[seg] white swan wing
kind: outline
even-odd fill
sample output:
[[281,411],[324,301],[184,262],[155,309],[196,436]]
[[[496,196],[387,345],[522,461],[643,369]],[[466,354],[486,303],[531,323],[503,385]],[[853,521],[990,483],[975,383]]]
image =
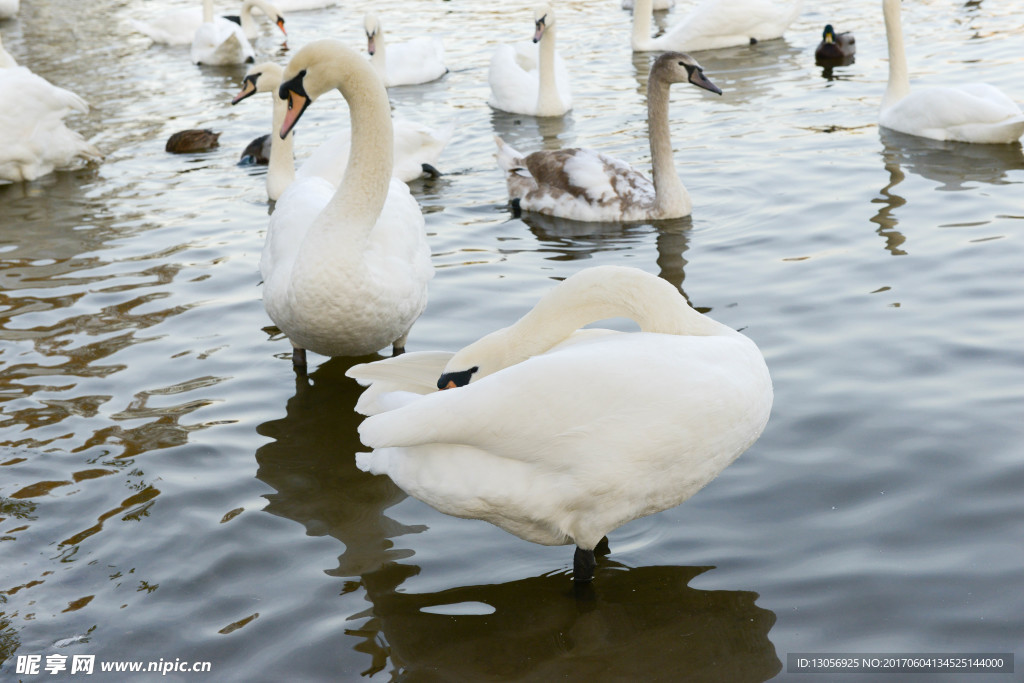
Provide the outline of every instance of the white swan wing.
[[505,111],[518,112],[536,108],[539,81],[537,45],[530,42],[521,42],[512,44],[503,44],[496,47],[491,57],[488,74],[488,80],[491,92],[489,103],[492,107]]
[[423,164],[434,166],[454,133],[454,123],[440,129],[435,129],[418,122],[396,116],[393,120],[394,140],[394,166],[393,175],[407,183],[423,175]]
[[426,83],[439,79],[448,71],[445,61],[445,54],[443,44],[439,39],[422,37],[406,42],[387,45],[386,52],[387,86],[408,85]]
[[407,353],[371,363],[354,365],[346,372],[346,376],[351,377],[367,387],[360,396],[355,407],[356,412],[365,415],[373,415],[399,407],[409,400],[399,394],[423,395],[437,391],[436,383],[454,353],[439,351],[406,352]]
[[325,139],[310,155],[296,171],[296,177],[300,178],[316,176],[323,178],[336,187],[340,184],[346,170],[351,143],[351,129],[347,126]]
[[102,159],[102,154],[79,134],[66,126],[63,119],[72,112],[88,112],[88,106],[82,98],[68,90],[55,86],[25,67],[0,68],[0,101],[18,103],[17,108],[9,108],[0,114],[0,179],[15,182],[35,179],[56,170],[76,168],[89,161]]
[[940,140],[988,143],[1014,142],[1024,134],[1024,112],[1005,94],[991,85],[978,83],[961,86],[943,86],[914,90],[894,104],[881,111],[879,121],[881,125],[900,132]]
[[702,0],[676,25],[667,33],[651,42],[659,49],[672,49],[686,51],[713,49],[748,44],[752,38],[759,41],[781,37],[785,31],[798,15],[802,5],[802,0]]
[[277,280],[289,278],[301,245],[312,222],[333,196],[336,187],[319,175],[305,178],[298,178],[288,186],[277,201],[269,222],[264,247],[261,254],[259,269],[265,285],[272,279],[276,289]]
[[255,53],[249,41],[239,25],[222,17],[215,17],[214,22],[203,22],[195,32],[191,47],[191,57],[194,64],[221,65],[240,64],[255,58]]

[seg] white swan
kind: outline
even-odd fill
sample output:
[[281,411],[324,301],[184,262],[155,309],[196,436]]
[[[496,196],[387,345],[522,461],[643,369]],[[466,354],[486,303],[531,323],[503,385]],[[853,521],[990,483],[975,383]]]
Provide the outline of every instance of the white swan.
[[255,53],[240,25],[222,17],[215,17],[213,13],[212,0],[204,0],[203,7],[204,22],[196,29],[191,46],[191,58],[193,63],[209,65],[226,65],[239,64],[255,60]]
[[984,83],[975,83],[959,86],[941,86],[911,91],[901,28],[900,0],[882,0],[889,54],[889,78],[879,117],[879,125],[904,133],[932,139],[977,143],[1014,143],[1024,134],[1024,113],[1016,103],[995,87]]
[[[294,161],[293,144],[291,133],[284,139],[273,135],[270,140],[270,152],[266,179],[268,195],[271,200],[277,200],[286,188],[296,177],[321,176],[337,187],[345,173],[352,132],[346,128],[325,139],[296,172]],[[393,149],[394,161],[393,175],[406,183],[427,174],[438,174],[434,165],[453,134],[453,128],[437,131],[422,124],[399,118],[393,118],[394,139]],[[243,88],[232,100],[233,105],[260,91],[275,93],[273,100],[273,130],[279,130],[287,111],[287,103],[275,95],[282,80],[283,68],[275,63],[267,62],[250,67],[243,81]]]
[[521,42],[510,45],[499,45],[493,53],[490,63],[488,77],[491,93],[489,105],[497,109],[513,113],[540,116],[559,116],[569,111],[572,106],[571,89],[568,71],[561,57],[556,50],[556,29],[554,12],[548,5],[542,5],[534,10],[535,33],[532,42]]
[[[83,99],[71,91],[55,86],[26,67],[18,66],[10,57],[9,66],[0,69],[0,101],[10,105],[0,110],[0,181],[17,182],[33,180],[57,170],[70,170],[104,158],[99,150],[80,135],[66,126],[64,118],[74,112],[88,113],[89,107]],[[0,45],[0,52],[6,53]]]
[[[148,21],[129,19],[129,24],[137,31],[144,34],[156,43],[172,45],[188,44],[193,40],[196,31],[204,22],[204,7],[197,6],[163,13]],[[244,0],[239,15],[230,17],[220,17],[240,24],[244,33],[249,40],[255,39],[259,34],[259,26],[252,14],[253,8],[258,8],[286,35],[284,14],[277,6],[265,0]]]
[[422,37],[398,44],[388,44],[379,18],[376,13],[370,12],[364,16],[364,27],[367,38],[367,47],[373,65],[386,87],[426,83],[439,79],[448,72],[445,62],[443,45],[439,39]]
[[[693,310],[670,283],[640,270],[616,266],[601,266],[580,271],[552,289],[517,323],[487,335],[453,355],[416,353],[351,368],[346,374],[370,386],[355,409],[370,416],[359,428],[361,440],[374,452],[357,455],[357,467],[375,474],[386,474],[404,491],[449,515],[485,520],[528,541],[548,545],[577,544],[573,578],[583,582],[593,578],[594,548],[607,533],[634,519],[674,507],[706,485],[758,438],[768,421],[773,396],[771,380],[762,354],[748,337]],[[629,317],[641,326],[637,334],[578,328],[611,317]]]
[[295,180],[281,196],[271,217],[260,264],[266,311],[294,346],[293,362],[300,372],[305,368],[305,349],[329,356],[355,356],[373,353],[390,344],[396,354],[401,352],[411,327],[426,305],[428,282],[434,273],[421,210],[405,184],[392,177],[392,130],[388,95],[375,71],[364,58],[335,39],[315,41],[300,50],[288,64],[278,93],[288,100],[288,110],[279,135],[287,136],[308,105],[322,94],[337,87],[348,102],[351,117],[352,141],[346,174],[337,189],[318,176]]
[[524,156],[498,138],[498,164],[505,171],[510,199],[513,208],[582,221],[634,221],[676,218],[689,215],[692,208],[690,197],[675,170],[668,119],[669,88],[672,83],[687,82],[719,94],[721,90],[706,78],[700,65],[690,55],[670,51],[660,56],[652,66],[648,82],[648,123],[653,175],[653,182],[628,164],[589,149],[542,150]]
[[694,51],[742,45],[781,37],[800,12],[803,0],[701,0],[682,20],[663,35],[656,38],[651,38],[651,0],[637,0],[633,16],[632,49],[639,52],[671,50],[684,51]]

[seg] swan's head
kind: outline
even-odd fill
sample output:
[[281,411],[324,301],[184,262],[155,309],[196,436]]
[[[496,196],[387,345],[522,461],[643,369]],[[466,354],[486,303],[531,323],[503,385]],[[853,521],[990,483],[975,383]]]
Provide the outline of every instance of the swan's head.
[[835,33],[833,28],[831,24],[827,24],[824,29],[822,37],[824,42],[829,43],[835,42]]
[[534,12],[535,32],[533,42],[538,43],[542,38],[545,32],[553,28],[555,23],[555,17],[553,11],[549,5],[542,5],[535,8]]
[[368,12],[364,18],[364,28],[367,38],[367,48],[368,52],[372,57],[376,50],[376,40],[378,35],[382,33],[382,29],[377,14],[373,12]]
[[287,36],[287,32],[285,28],[285,19],[279,13],[275,18],[275,23],[284,35]]
[[437,382],[437,386],[439,390],[461,387],[503,369],[517,361],[509,361],[510,341],[514,336],[511,332],[511,328],[503,328],[487,335],[458,351],[449,361]]
[[650,79],[668,83],[687,82],[720,95],[722,94],[722,90],[704,76],[703,69],[696,60],[686,54],[678,52],[668,52],[659,56],[651,68]]
[[274,92],[280,84],[283,71],[282,67],[272,62],[265,62],[249,68],[243,80],[242,89],[232,100],[232,105],[236,104],[258,92]]
[[322,94],[339,86],[352,70],[362,67],[372,71],[367,61],[356,52],[335,39],[322,39],[313,42],[300,49],[289,62],[281,77],[281,83],[278,89],[278,96],[288,102],[288,109],[279,134],[282,139],[286,137],[309,105]]

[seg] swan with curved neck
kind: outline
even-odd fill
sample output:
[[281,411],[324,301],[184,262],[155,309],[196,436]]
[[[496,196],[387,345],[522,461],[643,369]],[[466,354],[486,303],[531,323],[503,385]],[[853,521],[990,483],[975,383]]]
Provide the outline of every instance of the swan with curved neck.
[[[259,27],[252,13],[253,8],[259,8],[269,20],[273,22],[286,37],[285,18],[276,6],[265,0],[244,0],[240,13],[237,18],[240,25],[247,38],[252,39],[259,35]],[[226,16],[229,20],[235,21],[235,16]]]
[[635,0],[631,41],[633,51],[640,52],[669,50],[682,51],[694,51],[744,45],[780,37],[799,14],[804,0],[702,0],[677,24],[657,38],[652,38],[652,0]]
[[310,104],[326,91],[338,89],[350,107],[352,139],[345,176],[336,188],[319,176],[296,179],[281,196],[272,215],[261,262],[266,311],[294,346],[293,362],[300,371],[305,365],[305,349],[329,356],[365,355],[391,344],[395,353],[401,353],[411,326],[426,305],[427,284],[433,273],[422,213],[405,184],[393,178],[392,129],[387,92],[373,68],[359,54],[335,40],[320,40],[307,45],[292,58],[282,76],[278,95],[289,103],[278,135],[286,138]]
[[[342,129],[322,142],[297,171],[295,167],[292,136],[281,139],[276,135],[271,135],[267,177],[268,198],[277,200],[288,185],[298,177],[317,175],[327,180],[336,187],[346,171],[351,136],[349,130]],[[434,166],[452,134],[451,129],[437,131],[419,123],[395,117],[392,121],[394,135],[393,154],[394,158],[393,175],[406,183],[428,174],[440,174]],[[258,92],[277,92],[282,80],[283,68],[273,63],[265,63],[251,67],[244,79],[242,89],[231,102],[236,104]],[[280,130],[287,110],[287,102],[275,96],[273,100],[273,130]]]
[[584,221],[633,221],[677,218],[691,214],[692,205],[689,195],[675,170],[668,119],[669,90],[672,83],[686,82],[718,94],[722,91],[704,76],[702,67],[691,56],[671,51],[660,56],[652,66],[648,82],[648,122],[653,182],[624,162],[587,149],[542,150],[524,156],[498,138],[498,164],[505,172],[511,203],[519,209]]
[[879,124],[902,133],[933,139],[977,143],[1014,143],[1024,135],[1024,115],[1019,106],[1001,91],[991,85],[979,83],[957,86],[942,86],[911,91],[901,21],[900,0],[882,0],[889,56],[889,73],[887,86],[881,105]]
[[371,58],[371,62],[382,80],[387,87],[426,83],[439,79],[449,71],[444,62],[444,50],[442,42],[435,38],[417,38],[406,42],[388,45],[384,30],[378,15],[374,12],[368,12],[364,18],[364,28],[367,38],[367,48]]
[[572,100],[568,72],[556,50],[556,26],[555,13],[549,5],[541,5],[534,10],[534,34],[532,43],[519,43],[512,45],[500,45],[492,55],[488,77],[491,93],[489,105],[497,109],[514,113],[538,116],[560,116],[572,109]]
[[191,46],[191,58],[194,64],[215,65],[224,65],[239,64],[254,60],[255,53],[240,25],[222,17],[214,17],[212,0],[203,0],[203,23],[196,29]]
[[[406,492],[449,515],[485,520],[526,540],[547,545],[576,544],[573,579],[591,581],[595,565],[594,548],[613,530],[632,520],[676,506],[698,491],[758,439],[767,422],[772,404],[772,383],[762,354],[748,337],[693,310],[671,284],[634,268],[603,266],[582,270],[556,286],[521,320],[450,355],[424,351],[351,368],[346,374],[369,386],[355,408],[370,415],[359,428],[361,440],[374,451],[356,456],[358,468],[389,477]],[[629,316],[641,325],[641,332],[627,333],[578,327],[611,316]],[[430,369],[442,365],[435,387],[427,384]]]

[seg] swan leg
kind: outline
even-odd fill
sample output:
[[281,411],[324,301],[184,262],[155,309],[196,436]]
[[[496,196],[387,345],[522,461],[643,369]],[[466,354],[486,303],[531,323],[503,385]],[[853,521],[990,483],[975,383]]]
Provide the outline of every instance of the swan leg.
[[392,345],[392,356],[402,355],[405,351],[405,345],[410,330],[406,331],[403,335],[394,341]]
[[434,178],[440,177],[442,174],[437,168],[432,165],[428,163],[420,164],[424,174]]
[[298,347],[293,347],[292,361],[295,372],[303,376],[307,374],[307,369],[306,350]]
[[576,582],[589,582],[593,580],[594,576],[594,570],[596,566],[596,559],[594,554],[594,550],[585,550],[577,546],[575,552],[574,557],[573,580]]

